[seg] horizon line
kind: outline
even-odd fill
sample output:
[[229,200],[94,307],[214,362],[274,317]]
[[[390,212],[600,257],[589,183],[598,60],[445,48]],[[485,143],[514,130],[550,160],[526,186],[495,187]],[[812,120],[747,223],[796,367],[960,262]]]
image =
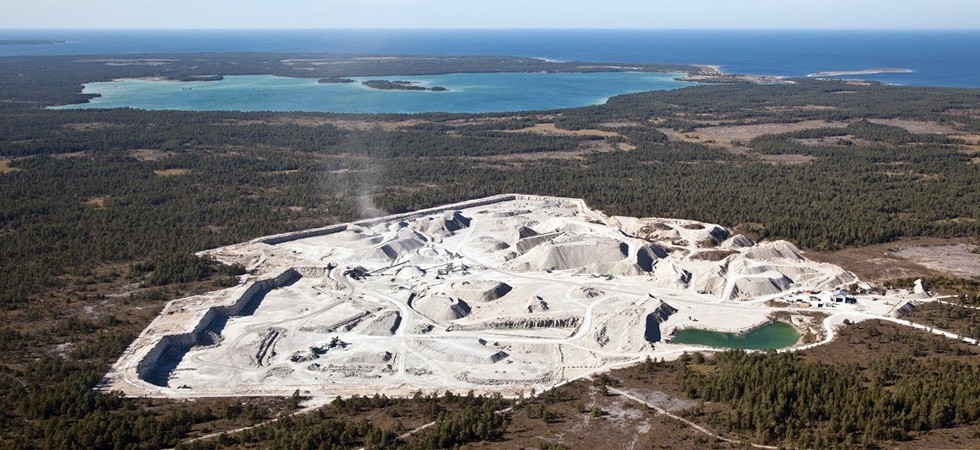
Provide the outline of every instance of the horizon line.
[[624,27],[620,28],[612,27],[353,27],[349,28],[331,27],[49,27],[10,27],[0,26],[0,31],[495,31],[511,31],[515,30],[526,31],[980,31],[980,27],[972,28],[961,27],[939,28],[841,28],[824,27],[804,28],[779,28],[763,27],[741,28],[705,27]]

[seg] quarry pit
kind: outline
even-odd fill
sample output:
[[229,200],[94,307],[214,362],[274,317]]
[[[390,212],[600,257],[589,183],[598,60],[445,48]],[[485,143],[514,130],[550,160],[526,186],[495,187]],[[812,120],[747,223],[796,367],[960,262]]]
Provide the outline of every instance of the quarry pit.
[[[853,274],[835,265],[810,261],[792,244],[786,241],[754,242],[723,227],[690,220],[607,216],[577,199],[521,195],[502,195],[435,208],[267,237],[202,252],[224,263],[239,263],[249,268],[236,287],[171,301],[130,346],[106,376],[99,388],[135,396],[187,398],[294,394],[327,398],[366,395],[410,396],[418,391],[496,393],[514,397],[652,357],[670,359],[691,351],[712,351],[702,347],[669,343],[671,335],[682,328],[744,333],[779,319],[791,324],[803,335],[795,348],[831,340],[834,326],[843,322],[895,315],[908,303],[861,296],[853,303],[834,305],[830,292],[860,282]],[[809,301],[826,298],[818,307]]]

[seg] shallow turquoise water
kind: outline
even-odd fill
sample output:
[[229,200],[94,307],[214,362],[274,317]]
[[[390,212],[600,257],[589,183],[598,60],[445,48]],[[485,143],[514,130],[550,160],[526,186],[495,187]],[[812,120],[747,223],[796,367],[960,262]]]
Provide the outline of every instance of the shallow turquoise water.
[[761,350],[776,349],[788,347],[796,343],[800,336],[798,332],[789,324],[776,321],[745,334],[726,333],[711,331],[688,329],[678,330],[671,342],[673,343],[703,345],[713,347],[724,348]]
[[[469,113],[555,109],[604,103],[610,96],[645,91],[674,89],[691,85],[674,79],[682,74],[623,72],[604,72],[600,73],[485,73],[412,76],[358,77],[355,83],[319,84],[316,79],[279,77],[270,75],[226,76],[222,81],[201,81],[183,82],[141,79],[126,79],[86,84],[82,93],[97,93],[101,95],[88,103],[62,106],[58,109],[114,108],[125,107],[154,110],[295,111],[353,113],[409,113],[432,112]],[[360,82],[373,79],[413,81],[425,87],[445,87],[448,92],[381,90],[365,87]]]

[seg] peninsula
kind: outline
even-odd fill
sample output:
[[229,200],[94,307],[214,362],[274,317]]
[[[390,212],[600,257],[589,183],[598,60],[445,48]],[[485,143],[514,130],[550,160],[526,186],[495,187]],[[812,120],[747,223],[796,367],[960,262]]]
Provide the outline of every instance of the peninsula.
[[848,71],[825,71],[808,74],[807,77],[813,78],[832,77],[842,76],[861,75],[889,74],[902,73],[912,73],[912,70],[903,68],[871,68],[873,69],[868,69]]

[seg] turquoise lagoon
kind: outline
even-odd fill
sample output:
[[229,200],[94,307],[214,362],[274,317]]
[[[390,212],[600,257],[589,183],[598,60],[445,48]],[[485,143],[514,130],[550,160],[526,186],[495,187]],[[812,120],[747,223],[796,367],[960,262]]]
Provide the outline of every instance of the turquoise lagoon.
[[783,322],[777,321],[743,334],[729,333],[692,329],[677,330],[670,343],[703,345],[712,347],[753,350],[766,350],[784,348],[794,345],[798,340],[800,336],[793,326]]
[[[478,73],[413,76],[353,77],[354,83],[318,83],[318,79],[281,77],[269,75],[246,75],[226,76],[221,81],[174,81],[151,79],[125,79],[84,84],[83,94],[100,94],[86,103],[60,106],[55,109],[131,108],[155,110],[230,111],[289,111],[355,113],[412,113],[435,112],[460,113],[504,112],[556,109],[600,104],[615,95],[647,91],[676,89],[694,84],[676,80],[681,74],[634,72],[600,72],[596,73]],[[379,90],[363,86],[361,82],[375,79],[410,81],[425,87],[445,87],[446,92],[430,91]]]

